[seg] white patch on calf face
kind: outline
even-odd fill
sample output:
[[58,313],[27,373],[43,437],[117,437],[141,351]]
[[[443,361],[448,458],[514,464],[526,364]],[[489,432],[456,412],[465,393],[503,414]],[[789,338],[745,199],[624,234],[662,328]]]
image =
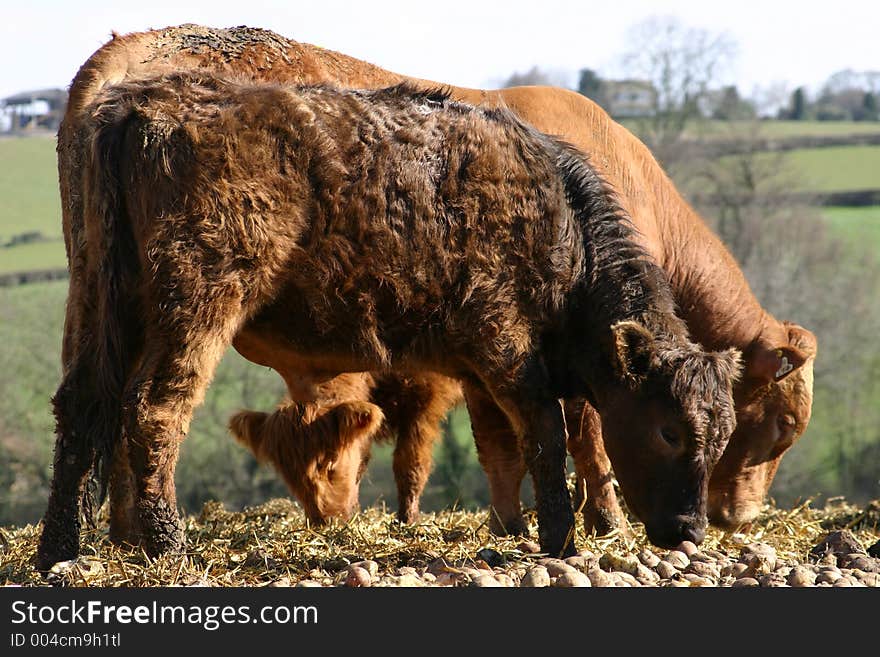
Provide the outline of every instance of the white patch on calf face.
[[779,368],[775,374],[775,379],[779,380],[781,378],[790,372],[794,369],[794,365],[789,362],[786,356],[782,355],[781,357],[781,364]]

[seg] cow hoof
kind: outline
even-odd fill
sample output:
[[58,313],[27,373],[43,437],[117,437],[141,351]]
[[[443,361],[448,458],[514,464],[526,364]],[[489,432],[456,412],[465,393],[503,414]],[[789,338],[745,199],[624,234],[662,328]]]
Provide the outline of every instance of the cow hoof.
[[488,524],[489,529],[495,536],[529,536],[529,531],[528,526],[522,515],[506,520],[502,520],[494,511],[490,511],[491,515]]
[[620,537],[632,537],[633,535],[628,523],[622,514],[605,508],[601,508],[591,509],[585,508],[583,512],[584,526],[585,533],[590,536],[594,531],[597,536],[604,536],[616,531]]

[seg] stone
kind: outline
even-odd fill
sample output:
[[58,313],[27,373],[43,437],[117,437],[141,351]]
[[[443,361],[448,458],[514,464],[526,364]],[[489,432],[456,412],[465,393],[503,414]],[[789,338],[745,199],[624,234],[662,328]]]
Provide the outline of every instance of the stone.
[[668,579],[673,577],[677,572],[678,574],[678,569],[669,562],[665,560],[661,560],[655,569],[659,576],[664,579]]
[[738,562],[725,565],[721,570],[721,575],[734,577],[735,579],[743,575],[748,568],[748,564]]
[[493,575],[485,574],[477,577],[472,580],[471,584],[476,587],[500,587],[503,585]]
[[615,579],[603,570],[597,567],[590,570],[587,575],[591,583],[592,587],[609,587],[614,586]]
[[777,554],[775,549],[766,543],[756,542],[743,547],[741,551],[740,561],[748,566],[746,574],[752,577],[763,575],[773,572],[776,568],[777,564]]
[[809,555],[812,560],[817,561],[828,554],[832,554],[838,557],[854,553],[867,554],[864,548],[855,536],[847,530],[840,530],[832,532],[827,535],[816,545],[810,550]]
[[322,584],[320,582],[310,579],[305,579],[296,583],[296,587],[300,588],[315,587],[322,587]]
[[568,572],[575,571],[577,570],[560,559],[550,558],[539,559],[538,563],[546,568],[551,577],[557,577]]
[[816,574],[806,567],[798,565],[792,568],[787,577],[787,583],[792,587],[809,587],[815,585]]
[[583,573],[587,570],[587,565],[588,559],[582,556],[578,555],[564,559],[564,562],[579,571]]
[[346,577],[343,584],[348,587],[370,587],[372,584],[372,578],[369,572],[365,569],[361,567],[352,565],[348,567]]
[[716,564],[697,561],[692,561],[685,569],[683,572],[697,575],[698,576],[709,579],[716,580],[720,578],[720,570]]
[[822,583],[829,584],[833,584],[837,581],[842,577],[841,573],[835,569],[836,570],[824,570],[818,573],[815,579],[816,584]]
[[759,586],[759,582],[755,579],[750,577],[741,577],[743,578],[736,579],[731,586],[732,588],[749,587],[755,587]]
[[351,566],[356,566],[362,568],[368,572],[372,578],[378,577],[379,565],[376,561],[370,560],[363,560],[352,563]]
[[787,587],[788,585],[784,577],[778,573],[772,572],[759,576],[758,581],[762,587]]
[[583,573],[579,571],[571,571],[563,574],[557,577],[553,585],[556,587],[567,588],[586,587],[590,587],[591,585],[590,579]]
[[545,587],[550,586],[551,582],[549,573],[547,568],[541,565],[537,565],[530,568],[523,577],[520,583],[520,587]]
[[698,552],[698,548],[693,542],[689,541],[682,541],[676,549],[684,554],[689,557],[693,555]]
[[603,569],[609,571],[614,571],[627,573],[634,576],[637,572],[638,568],[641,564],[637,557],[633,555],[626,555],[620,556],[610,553],[606,553],[599,559],[599,566]]
[[668,553],[664,559],[666,561],[672,565],[678,570],[682,570],[687,567],[690,562],[690,560],[686,554],[678,550],[673,550]]
[[639,551],[638,558],[643,565],[651,569],[656,568],[660,561],[660,557],[650,550],[646,548]]
[[425,584],[418,576],[410,574],[405,574],[397,577],[395,581],[396,586],[407,588],[425,587]]

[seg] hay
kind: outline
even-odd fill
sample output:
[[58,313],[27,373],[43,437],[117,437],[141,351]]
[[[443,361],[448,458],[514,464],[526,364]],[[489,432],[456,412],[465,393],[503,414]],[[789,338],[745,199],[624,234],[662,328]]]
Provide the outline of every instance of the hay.
[[[293,584],[306,579],[328,585],[341,584],[349,564],[367,559],[378,562],[380,576],[395,573],[400,566],[420,568],[442,558],[451,568],[472,566],[485,567],[476,554],[485,547],[501,553],[509,568],[524,568],[541,556],[519,550],[522,538],[494,537],[486,527],[487,512],[445,511],[423,515],[418,524],[402,525],[382,508],[368,508],[348,523],[337,522],[318,528],[310,526],[298,505],[283,498],[233,513],[216,502],[207,503],[198,516],[185,516],[186,551],[150,560],[141,550],[118,547],[109,542],[105,520],[81,535],[81,558],[45,578],[33,570],[32,563],[39,536],[39,525],[0,528],[0,583],[7,585],[42,586],[51,585],[120,587],[179,586],[256,586]],[[849,528],[865,547],[877,541],[880,530],[880,501],[860,507],[838,499],[818,510],[808,501],[788,510],[767,504],[757,522],[730,533],[710,528],[700,550],[713,550],[736,557],[743,546],[760,540],[776,549],[779,559],[794,563],[807,563],[809,550],[831,530]],[[631,555],[646,547],[660,555],[666,553],[648,543],[641,525],[636,524],[631,539],[616,535],[603,537],[587,536],[578,528],[577,545],[596,554]],[[537,535],[535,515],[527,513],[532,537]]]

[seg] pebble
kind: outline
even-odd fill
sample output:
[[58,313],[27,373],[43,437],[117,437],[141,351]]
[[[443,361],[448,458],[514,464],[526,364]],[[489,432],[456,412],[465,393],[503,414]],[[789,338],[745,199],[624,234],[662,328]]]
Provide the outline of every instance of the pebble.
[[638,553],[638,558],[644,566],[651,569],[655,568],[660,562],[660,558],[653,552],[647,549],[643,549]]
[[816,584],[833,584],[837,581],[842,577],[841,573],[835,569],[836,570],[825,570],[818,573],[815,580]]
[[850,554],[844,558],[840,558],[839,562],[841,566],[845,566],[852,569],[856,569],[868,572],[880,572],[880,560],[876,559],[860,554]]
[[683,552],[686,556],[690,557],[698,552],[698,548],[693,542],[689,541],[682,541],[677,548],[677,551]]
[[485,574],[486,575],[481,575],[473,579],[471,583],[473,586],[480,587],[501,587],[502,585],[493,575]]
[[690,587],[692,584],[685,579],[667,579],[662,581],[661,586],[664,587]]
[[683,572],[697,575],[704,578],[716,580],[720,578],[720,570],[716,564],[697,561],[692,561],[685,569]]
[[873,572],[856,571],[853,576],[864,585],[870,587],[880,587],[880,574]]
[[583,573],[587,570],[587,559],[583,556],[578,555],[564,559],[565,563]]
[[379,566],[378,563],[372,560],[364,560],[352,563],[351,566],[355,567],[359,567],[367,571],[372,578],[376,578],[378,575]]
[[290,578],[286,577],[282,577],[269,583],[267,587],[291,587],[292,585]]
[[298,582],[297,581],[296,588],[318,587],[322,587],[322,584],[320,582],[310,579],[305,579]]
[[360,566],[348,566],[347,575],[344,581],[344,585],[348,587],[370,587],[372,584],[372,578],[369,572]]
[[659,576],[664,579],[668,579],[673,577],[679,571],[671,563],[665,560],[661,560],[655,569]]
[[537,565],[530,568],[523,577],[520,583],[520,587],[545,587],[550,586],[551,582],[549,573],[547,568],[541,565]]
[[747,564],[739,562],[725,565],[721,570],[721,575],[734,577],[736,579],[743,575],[748,568]]
[[563,574],[556,578],[556,579],[552,586],[565,588],[586,587],[591,587],[591,580],[583,573],[579,571],[571,571]]
[[550,558],[539,559],[538,564],[544,566],[551,577],[557,577],[568,572],[576,571],[576,569],[561,559]]
[[396,569],[396,573],[398,576],[403,575],[409,575],[418,576],[418,572],[415,568],[408,566],[403,566]]
[[690,560],[686,554],[678,550],[672,550],[665,556],[664,560],[672,565],[679,570],[682,570],[687,567],[690,562]]
[[408,574],[404,574],[395,578],[396,586],[413,588],[414,587],[422,587],[426,584],[416,575]]
[[786,582],[792,587],[807,587],[815,585],[816,574],[806,567],[802,566],[795,566],[789,571]]
[[495,574],[495,578],[501,586],[506,587],[515,587],[516,584],[512,577],[504,573]]
[[438,586],[455,586],[458,582],[463,580],[465,578],[460,574],[456,573],[446,572],[436,576],[434,582]]
[[759,586],[759,582],[755,579],[750,577],[741,577],[743,578],[736,579],[731,586],[736,588],[743,587],[755,587]]
[[615,579],[603,570],[597,567],[589,571],[587,575],[593,587],[609,587],[614,586]]
[[599,563],[600,568],[610,571],[624,572],[634,576],[638,571],[638,567],[642,565],[637,557],[633,555],[628,555],[620,556],[610,553],[606,553],[600,558]]
[[833,531],[827,535],[815,546],[811,549],[809,554],[812,559],[817,560],[829,554],[832,554],[838,557],[849,554],[854,553],[866,554],[865,549],[852,533],[847,530]]
[[787,587],[788,585],[784,577],[775,572],[771,572],[763,575],[757,579],[762,587]]
[[751,576],[770,573],[776,569],[777,561],[777,554],[775,549],[766,543],[756,542],[745,546],[741,549],[740,561],[749,566],[748,572]]
[[660,575],[650,568],[642,564],[640,564],[637,570],[636,577],[642,585],[650,585],[655,583],[660,579]]
[[833,587],[852,587],[852,580],[848,577],[842,577],[835,582],[834,581]]

